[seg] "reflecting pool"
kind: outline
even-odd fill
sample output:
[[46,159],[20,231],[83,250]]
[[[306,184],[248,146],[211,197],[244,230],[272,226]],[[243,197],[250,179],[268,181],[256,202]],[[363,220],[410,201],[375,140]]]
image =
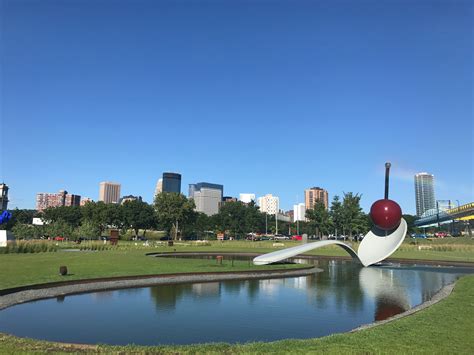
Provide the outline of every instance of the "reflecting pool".
[[0,311],[0,332],[40,339],[77,343],[136,344],[150,345],[163,344],[185,344],[211,342],[229,342],[270,341],[288,338],[312,338],[350,330],[360,325],[384,319],[409,309],[429,299],[440,289],[465,273],[472,273],[473,269],[463,268],[402,265],[362,268],[350,261],[338,260],[312,260],[323,272],[309,276],[264,280],[232,281],[160,286],[91,293],[38,301],[19,305]]

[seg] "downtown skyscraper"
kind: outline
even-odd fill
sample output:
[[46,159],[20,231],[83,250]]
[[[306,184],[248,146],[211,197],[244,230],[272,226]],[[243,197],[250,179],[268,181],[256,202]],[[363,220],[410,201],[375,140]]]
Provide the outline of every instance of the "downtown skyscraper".
[[323,203],[326,209],[328,209],[328,193],[325,189],[318,187],[311,187],[313,188],[306,189],[305,192],[305,208],[308,209],[313,209],[315,205],[318,201]]
[[434,175],[424,172],[422,172],[415,175],[414,179],[415,185],[416,210],[416,214],[419,218],[428,210],[436,208],[436,203],[434,189]]
[[101,182],[100,184],[99,195],[99,201],[102,201],[106,203],[118,203],[120,198],[121,189],[121,185],[117,183],[109,182]]

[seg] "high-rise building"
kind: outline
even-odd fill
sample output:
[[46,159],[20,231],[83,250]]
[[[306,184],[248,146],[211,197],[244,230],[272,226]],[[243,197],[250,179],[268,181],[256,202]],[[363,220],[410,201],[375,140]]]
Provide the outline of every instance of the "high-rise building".
[[154,197],[162,192],[163,192],[163,179],[162,178],[158,179],[158,180],[156,184],[154,195]]
[[118,203],[120,198],[121,185],[119,183],[107,182],[101,182],[100,184],[99,195],[99,201],[103,201],[105,203]]
[[81,197],[80,206],[84,206],[85,204],[89,202],[93,202],[93,200],[91,198],[87,197],[83,197],[82,199]]
[[318,187],[313,187],[305,190],[305,205],[306,209],[313,209],[317,201],[320,201],[324,203],[326,209],[328,209],[328,193],[325,189]]
[[301,203],[294,205],[294,211],[293,220],[294,222],[299,221],[306,221],[306,215],[305,217],[306,211],[306,207],[304,203]]
[[258,198],[258,205],[260,208],[260,212],[269,214],[270,215],[274,215],[279,212],[279,198],[276,196],[271,195],[273,194],[268,194],[266,195]]
[[67,194],[67,191],[66,194],[64,201],[64,206],[80,206],[81,199],[81,195]]
[[244,203],[249,203],[256,198],[255,194],[249,193],[240,193],[239,196],[239,200]]
[[436,203],[434,189],[434,175],[422,172],[415,175],[414,179],[415,183],[416,211],[417,216],[420,217],[424,214],[423,213],[431,209],[436,209]]
[[68,192],[64,190],[61,190],[57,193],[38,193],[36,196],[36,208],[38,211],[42,211],[47,208],[53,207],[70,206],[79,206],[81,201],[81,195],[68,194]]
[[0,214],[1,212],[2,211],[7,210],[8,204],[8,192],[9,188],[6,184],[2,183],[0,185]]
[[164,174],[163,172],[162,183],[162,192],[166,192],[181,193],[181,174],[175,173],[165,172]]
[[196,207],[196,211],[205,213],[206,215],[210,216],[218,213],[219,205],[222,201],[223,197],[223,185],[222,185],[203,182],[195,184],[189,184],[189,198],[193,199],[195,203]]

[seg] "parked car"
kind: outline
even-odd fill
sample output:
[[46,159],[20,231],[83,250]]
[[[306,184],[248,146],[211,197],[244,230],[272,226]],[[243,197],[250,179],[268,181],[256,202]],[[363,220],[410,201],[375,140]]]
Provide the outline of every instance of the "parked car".
[[300,235],[293,235],[291,238],[291,240],[300,241],[302,241],[302,236]]
[[441,238],[447,237],[449,235],[445,232],[436,232],[435,235],[436,237]]
[[274,237],[274,240],[288,240],[291,238],[288,236],[282,235],[278,235]]
[[427,237],[427,235],[422,233],[415,233],[417,234],[412,234],[412,238],[419,238],[426,239]]
[[64,241],[65,239],[65,238],[61,236],[57,236],[53,239],[56,241]]

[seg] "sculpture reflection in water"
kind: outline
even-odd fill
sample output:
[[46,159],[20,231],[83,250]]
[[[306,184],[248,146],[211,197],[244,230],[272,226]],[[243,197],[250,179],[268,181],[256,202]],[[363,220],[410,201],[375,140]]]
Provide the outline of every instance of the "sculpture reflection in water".
[[359,275],[359,282],[363,292],[374,300],[375,304],[375,311],[374,320],[377,321],[384,320],[410,309],[410,303],[409,298],[406,292],[406,286],[402,284],[402,282],[392,269],[372,268],[361,268]]

